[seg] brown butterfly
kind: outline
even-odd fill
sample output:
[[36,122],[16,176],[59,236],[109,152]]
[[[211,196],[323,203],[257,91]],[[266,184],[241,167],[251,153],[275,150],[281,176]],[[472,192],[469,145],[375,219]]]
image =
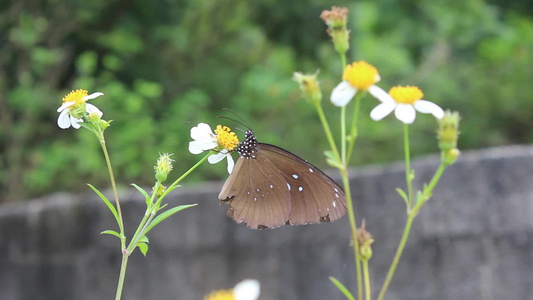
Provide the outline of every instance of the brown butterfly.
[[345,194],[341,187],[328,176],[316,167],[297,156],[281,148],[270,144],[258,143],[252,130],[246,130],[245,139],[238,146],[236,151],[240,154],[232,172],[226,181],[218,197],[222,204],[228,204],[229,208],[227,214],[238,223],[245,222],[248,227],[255,229],[273,228],[285,225],[299,225],[335,221],[346,214],[346,201]]

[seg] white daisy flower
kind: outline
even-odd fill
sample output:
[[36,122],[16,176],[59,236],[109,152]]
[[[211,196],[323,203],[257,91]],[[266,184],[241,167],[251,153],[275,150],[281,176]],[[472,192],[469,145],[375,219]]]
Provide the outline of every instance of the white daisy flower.
[[260,294],[260,283],[256,280],[250,279],[246,279],[236,285],[233,289],[225,290],[217,290],[212,292],[203,298],[205,300],[257,300]]
[[413,123],[416,117],[416,111],[427,114],[431,114],[440,120],[444,115],[442,108],[432,102],[422,99],[423,93],[417,86],[396,86],[390,89],[389,93],[381,92],[374,96],[382,102],[370,112],[370,116],[373,120],[378,121],[382,119],[394,111],[396,118],[406,124],[410,124]]
[[246,279],[248,280],[244,280],[236,285],[233,290],[233,294],[236,300],[254,300],[258,299],[260,292],[260,285],[258,281],[256,280],[250,279]]
[[[67,95],[63,99],[63,104],[56,111],[60,113],[57,122],[58,126],[63,129],[67,129],[71,126],[76,129],[78,129],[82,126],[78,123],[83,122],[83,113],[89,114],[93,113],[97,113],[99,117],[103,117],[103,113],[95,106],[85,102],[103,95],[104,93],[98,92],[88,95],[88,91],[79,89],[78,90],[72,91]],[[84,107],[84,111],[78,111],[78,109]]]
[[364,61],[358,61],[346,66],[343,76],[343,81],[334,88],[330,97],[331,102],[338,107],[342,107],[348,104],[358,91],[367,91],[374,96],[384,91],[374,84],[380,81],[380,77],[377,69],[372,65]]
[[227,159],[227,169],[228,173],[232,172],[234,165],[234,161],[231,155],[232,151],[239,143],[238,139],[235,133],[225,126],[218,125],[214,135],[209,125],[204,123],[201,123],[191,129],[191,137],[194,140],[189,143],[189,151],[193,154],[198,154],[207,151],[214,150],[218,152],[218,153],[210,155],[208,158],[209,163],[215,164],[221,161],[225,158]]

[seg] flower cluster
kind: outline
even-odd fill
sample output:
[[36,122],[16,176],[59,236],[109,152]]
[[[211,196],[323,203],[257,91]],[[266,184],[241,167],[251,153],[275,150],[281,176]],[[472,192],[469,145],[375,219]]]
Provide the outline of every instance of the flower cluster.
[[429,101],[423,99],[423,93],[418,87],[412,86],[396,86],[391,88],[388,93],[375,84],[381,80],[377,69],[372,65],[364,61],[358,61],[346,66],[343,76],[343,81],[336,86],[332,92],[330,99],[333,104],[340,107],[347,105],[356,94],[361,91],[367,91],[382,103],[371,111],[370,116],[373,120],[378,121],[389,115],[393,110],[398,120],[406,124],[412,124],[416,117],[416,111],[427,114],[431,114],[440,120],[444,115],[444,111],[437,105]]
[[212,150],[218,153],[209,156],[208,160],[212,165],[219,162],[226,158],[228,163],[227,168],[228,173],[232,172],[234,165],[234,161],[230,153],[238,146],[239,141],[235,133],[225,126],[218,125],[214,134],[209,125],[204,123],[201,123],[191,129],[191,138],[194,140],[189,143],[189,151],[193,154],[199,154],[205,151],[210,151]]

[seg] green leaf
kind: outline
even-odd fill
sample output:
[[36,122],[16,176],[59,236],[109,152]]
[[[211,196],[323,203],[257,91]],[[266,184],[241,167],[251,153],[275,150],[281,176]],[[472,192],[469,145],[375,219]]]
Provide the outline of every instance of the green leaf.
[[120,240],[121,238],[121,237],[119,233],[115,231],[111,230],[106,230],[100,233],[101,234],[107,234],[115,236],[119,238]]
[[396,192],[401,196],[405,203],[408,208],[409,206],[409,200],[407,194],[400,188],[396,188]]
[[139,242],[149,243],[149,239],[145,236],[147,235],[143,235],[143,236],[139,238]]
[[94,191],[94,192],[98,194],[103,201],[107,206],[114,216],[117,222],[119,228],[121,228],[120,221],[117,211],[113,204],[99,191],[93,186],[90,184],[87,185]]
[[351,300],[355,300],[354,296],[351,293],[342,283],[335,278],[331,276],[329,278],[338,289],[344,294],[347,299]]
[[148,206],[149,206],[150,200],[151,199],[148,193],[143,189],[137,185],[133,183],[131,185],[137,189],[145,198],[145,201]]
[[137,246],[143,255],[146,257],[147,251],[148,253],[148,248],[149,248],[147,243],[139,242],[137,245]]
[[164,212],[152,220],[152,221],[148,226],[145,232],[145,234],[149,232],[152,228],[167,218],[180,211],[184,209],[192,207],[198,205],[196,204],[190,204],[188,205],[181,205],[170,209]]
[[326,157],[326,162],[331,166],[337,168],[342,168],[342,163],[339,161],[331,150],[324,151],[324,153]]

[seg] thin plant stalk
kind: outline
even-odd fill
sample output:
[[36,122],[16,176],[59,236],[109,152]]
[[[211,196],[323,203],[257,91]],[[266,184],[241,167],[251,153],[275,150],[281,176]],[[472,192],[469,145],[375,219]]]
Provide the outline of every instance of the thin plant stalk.
[[404,124],[404,150],[405,156],[406,178],[406,182],[408,190],[408,205],[409,203],[408,212],[411,208],[413,203],[413,192],[412,183],[413,179],[412,172],[410,166],[410,154],[409,137],[409,133],[408,124]]
[[365,289],[365,296],[366,296],[365,300],[371,300],[371,289],[369,273],[368,261],[367,259],[363,259],[362,262],[363,273]]
[[358,293],[357,299],[363,299],[363,292],[362,288],[363,286],[361,266],[361,262],[359,246],[357,238],[357,230],[353,204],[351,194],[351,189],[349,184],[348,173],[346,168],[341,171],[341,175],[345,191],[347,207],[347,211],[349,218],[350,227],[352,232],[352,236],[354,251],[354,256],[356,271],[357,285],[357,289]]
[[316,104],[316,109],[322,124],[331,149],[333,152],[337,160],[341,162],[340,157],[337,147],[327,120],[322,108],[320,104]]
[[121,249],[124,249],[125,245],[125,233],[123,224],[123,220],[118,193],[114,176],[113,170],[107,148],[105,140],[103,136],[103,132],[99,132],[98,137],[105,159],[109,174],[116,205],[117,212],[119,216],[120,223],[118,224],[119,226],[121,238]]

